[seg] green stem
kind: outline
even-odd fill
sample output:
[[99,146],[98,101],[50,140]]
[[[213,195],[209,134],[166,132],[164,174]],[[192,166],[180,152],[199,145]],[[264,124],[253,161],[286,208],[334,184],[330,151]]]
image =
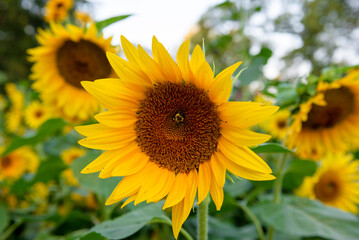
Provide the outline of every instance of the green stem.
[[[172,222],[171,221],[167,216],[163,215],[162,214],[161,218],[156,218],[152,219],[149,223],[164,223],[170,226],[172,226]],[[188,240],[193,240],[192,236],[182,227],[180,231],[181,234]]]
[[4,240],[8,238],[16,229],[16,228],[20,226],[23,222],[24,221],[21,220],[17,221],[13,224],[4,232],[3,233],[0,237],[0,240]]
[[247,215],[252,221],[255,226],[258,233],[258,234],[260,240],[265,240],[265,238],[263,230],[261,225],[258,219],[252,211],[243,203],[239,203],[238,205]]
[[[276,203],[280,203],[281,199],[282,188],[284,172],[284,168],[286,163],[287,154],[284,154],[282,158],[280,159],[279,160],[278,164],[278,168],[276,176],[276,179],[274,187],[274,193],[273,202]],[[268,231],[267,240],[272,240],[274,231],[274,227],[270,227]]]
[[208,238],[208,207],[210,200],[209,195],[207,195],[205,199],[202,201],[198,207],[197,220],[198,225],[197,226],[197,234],[198,240],[207,240]]

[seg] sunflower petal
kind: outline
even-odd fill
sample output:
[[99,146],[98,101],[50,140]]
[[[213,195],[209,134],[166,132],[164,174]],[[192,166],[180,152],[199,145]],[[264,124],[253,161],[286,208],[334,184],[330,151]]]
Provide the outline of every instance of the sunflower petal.
[[211,173],[210,164],[207,162],[203,162],[205,163],[200,164],[198,174],[198,194],[197,205],[201,203],[205,198],[208,194],[210,188],[211,176],[212,175]]
[[187,191],[187,174],[183,173],[178,173],[176,176],[173,186],[166,199],[163,209],[176,205],[178,203],[184,198]]

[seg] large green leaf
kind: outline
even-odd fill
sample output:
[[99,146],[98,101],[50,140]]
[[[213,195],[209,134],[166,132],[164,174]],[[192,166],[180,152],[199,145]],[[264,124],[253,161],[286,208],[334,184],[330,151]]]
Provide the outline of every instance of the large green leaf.
[[90,231],[98,233],[107,238],[112,239],[122,239],[132,235],[143,227],[152,219],[156,217],[160,217],[163,213],[162,208],[163,202],[153,204],[149,204],[143,207],[130,212],[112,220],[102,222],[102,223],[92,228]]
[[0,233],[2,233],[4,229],[5,229],[9,222],[9,219],[7,209],[4,205],[0,204]]
[[353,239],[358,239],[359,233],[359,220],[357,216],[340,210],[336,208],[329,207],[317,201],[296,197],[287,197],[283,202],[278,204],[270,203],[264,203],[252,209],[262,219],[265,224],[273,227],[277,231],[293,235],[306,237],[313,236],[318,236],[331,239],[344,239],[348,240]]
[[48,159],[41,163],[39,167],[33,180],[33,182],[41,181],[42,182],[47,182],[51,180],[55,180],[58,179],[60,174],[61,174],[62,170],[66,169],[67,167],[59,157],[49,157]]
[[4,156],[16,149],[25,145],[34,145],[40,142],[44,142],[48,137],[56,135],[56,133],[60,131],[67,123],[62,119],[49,119],[44,123],[40,126],[36,134],[36,135],[29,137],[15,137],[10,144],[2,154],[2,156]]
[[303,160],[295,159],[291,162],[290,166],[286,172],[283,182],[283,188],[286,189],[293,189],[298,188],[301,184],[303,180],[304,177],[307,176],[313,175],[316,169],[316,162],[309,160]]
[[128,17],[132,16],[130,14],[128,15],[122,15],[113,17],[100,21],[96,22],[96,26],[99,32],[100,32],[106,27],[112,24],[125,19]]
[[70,166],[75,176],[79,182],[81,186],[102,196],[108,197],[116,186],[120,181],[121,177],[114,177],[103,179],[98,178],[99,173],[85,174],[81,174],[81,170],[90,163],[98,157],[102,153],[96,150],[92,150],[87,152],[84,156],[77,159],[73,162]]
[[279,144],[273,143],[265,143],[258,146],[257,146],[250,149],[257,153],[291,153],[291,151],[285,147]]

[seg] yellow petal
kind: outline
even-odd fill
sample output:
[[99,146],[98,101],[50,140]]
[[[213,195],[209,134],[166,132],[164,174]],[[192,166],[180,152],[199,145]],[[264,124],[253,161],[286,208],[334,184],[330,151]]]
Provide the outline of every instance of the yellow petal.
[[125,110],[122,109],[118,110],[112,110],[100,113],[94,116],[97,121],[109,127],[111,127],[115,126],[120,128],[125,127],[127,127],[134,124],[137,120],[136,114],[136,110],[129,110],[131,109]]
[[158,63],[167,81],[169,81],[175,83],[181,83],[182,81],[182,77],[181,72],[176,63],[161,43],[158,42],[157,38],[153,35],[152,44],[153,54],[155,59]]
[[197,72],[197,71],[202,64],[205,60],[205,57],[199,45],[196,45],[192,53],[190,61],[190,66],[191,70],[193,73]]
[[151,58],[143,48],[139,45],[138,50],[139,48],[140,63],[141,67],[146,74],[151,79],[152,83],[155,83],[163,81],[169,81],[169,79],[165,79],[167,78],[164,76],[158,63]]
[[272,137],[269,135],[254,132],[246,129],[242,129],[237,127],[232,126],[229,124],[225,124],[221,126],[221,132],[222,136],[231,142],[235,145],[246,146],[251,146],[258,145],[270,139]]
[[126,155],[119,161],[117,161],[117,165],[116,166],[113,170],[112,172],[112,176],[125,176],[133,174],[139,171],[145,166],[149,159],[149,157],[138,149],[137,151],[133,152],[130,153]]
[[234,72],[242,62],[239,62],[227,68],[218,74],[214,80],[212,85],[210,89],[209,88],[209,93],[210,99],[219,105],[227,101],[229,98],[231,94],[232,90],[232,75]]
[[265,161],[246,147],[237,146],[233,144],[229,141],[222,137],[221,136],[218,142],[218,147],[221,152],[228,158],[232,161],[241,166],[244,166],[253,170],[265,173],[272,173],[272,171]]
[[106,126],[102,124],[90,124],[92,125],[76,126],[75,129],[76,131],[85,136],[88,137],[99,136],[97,135],[102,134],[106,132],[111,132],[115,129]]
[[121,35],[121,42],[123,50],[126,56],[126,57],[131,64],[135,64],[138,67],[140,67],[139,58],[140,58],[139,55],[137,48],[128,41],[125,37]]
[[179,49],[177,53],[177,58],[176,56],[178,66],[181,71],[183,79],[186,82],[191,82],[193,78],[193,74],[190,68],[189,61],[189,50],[190,40],[186,40],[188,41],[183,42]]
[[211,167],[211,169],[216,181],[217,181],[218,186],[223,188],[223,187],[225,183],[226,169],[218,157],[217,153],[215,153],[211,159],[210,161]]
[[200,164],[198,174],[198,195],[197,204],[200,204],[205,198],[208,194],[210,186],[211,178],[211,173],[210,164],[207,162],[203,162],[205,163]]
[[82,169],[81,173],[84,174],[97,172],[102,170],[108,162],[110,158],[111,159],[113,158],[118,154],[118,150],[114,150],[110,151],[106,151],[103,153],[89,164],[83,169]]
[[172,226],[174,237],[177,239],[183,223],[182,221],[184,212],[184,199],[172,207]]
[[142,85],[142,89],[145,89],[145,87],[149,87],[151,86],[151,82],[150,80],[145,73],[143,73],[140,69],[135,66],[130,64],[120,57],[112,53],[108,52],[107,53],[107,57],[112,67],[124,83],[125,84],[132,88],[139,89]]
[[147,202],[157,202],[163,199],[169,192],[172,188],[175,180],[175,174],[174,172],[165,170],[166,173],[162,175],[167,177],[165,178],[163,177],[159,178],[157,185],[156,183],[156,188],[157,188],[161,191],[155,192],[148,197]]
[[214,176],[212,174],[212,179],[210,187],[210,193],[213,200],[216,206],[217,211],[219,211],[222,205],[224,196],[223,192],[223,188],[219,186],[215,180]]
[[116,131],[114,131],[94,137],[90,137],[80,140],[78,143],[83,146],[90,148],[104,150],[113,150],[118,149],[125,146],[130,142],[135,140],[136,138],[136,133],[133,131],[118,131],[116,128]]
[[260,181],[267,180],[272,180],[276,178],[272,175],[272,174],[260,172],[239,165],[228,159],[223,153],[219,152],[217,152],[218,159],[220,160],[228,171],[242,178],[244,178],[250,180]]
[[211,68],[207,62],[205,61],[204,60],[197,70],[194,75],[195,76],[193,80],[194,83],[197,87],[206,91],[208,91],[211,87],[213,83],[213,73]]
[[173,186],[172,190],[169,193],[164,204],[163,209],[173,206],[180,202],[185,196],[187,189],[187,174],[183,173],[178,173],[176,176]]
[[234,126],[242,128],[246,128],[254,125],[266,119],[277,111],[280,108],[276,106],[265,106],[260,103],[252,102],[226,102],[218,107],[218,110],[221,120],[225,122],[224,124],[230,124]]

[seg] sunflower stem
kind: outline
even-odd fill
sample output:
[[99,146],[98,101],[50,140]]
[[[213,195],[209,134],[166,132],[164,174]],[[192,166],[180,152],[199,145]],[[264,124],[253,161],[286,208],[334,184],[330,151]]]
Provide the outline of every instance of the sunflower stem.
[[237,205],[247,214],[247,215],[251,220],[255,226],[260,240],[265,240],[265,236],[261,225],[258,219],[255,215],[248,207],[245,203],[242,202]]
[[208,238],[208,208],[210,200],[209,195],[207,195],[205,199],[202,201],[198,207],[197,220],[198,220],[197,231],[197,239],[200,240],[207,240]]
[[[274,187],[274,191],[273,202],[277,204],[281,202],[282,185],[283,181],[284,171],[285,163],[286,165],[287,154],[283,154],[283,156],[282,158],[278,160],[278,166],[275,183]],[[270,227],[268,231],[267,240],[272,240],[274,232],[274,228],[272,227]]]

